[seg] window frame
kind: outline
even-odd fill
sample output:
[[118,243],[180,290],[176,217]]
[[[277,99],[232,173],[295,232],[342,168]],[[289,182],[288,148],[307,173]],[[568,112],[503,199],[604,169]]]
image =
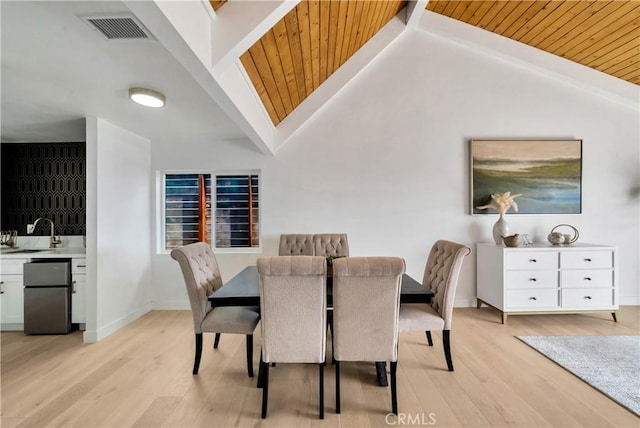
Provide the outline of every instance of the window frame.
[[[159,195],[157,203],[156,215],[156,222],[158,229],[156,250],[158,254],[169,254],[172,250],[166,248],[166,179],[167,175],[188,174],[209,174],[211,177],[211,205],[209,208],[209,214],[212,220],[211,242],[210,244],[213,250],[217,253],[239,253],[241,254],[262,253],[262,197],[261,193],[262,181],[261,171],[252,169],[244,170],[206,170],[160,170],[156,172],[156,194]],[[258,237],[259,245],[255,247],[216,247],[216,213],[217,197],[216,184],[218,176],[233,176],[235,175],[243,176],[252,175],[256,175],[258,179]]]

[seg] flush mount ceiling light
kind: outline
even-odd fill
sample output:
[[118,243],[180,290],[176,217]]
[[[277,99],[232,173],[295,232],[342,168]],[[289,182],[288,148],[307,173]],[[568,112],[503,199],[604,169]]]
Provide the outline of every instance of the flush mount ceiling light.
[[135,102],[142,105],[150,107],[163,107],[165,104],[165,96],[158,92],[150,89],[137,87],[135,88],[129,88],[129,97]]

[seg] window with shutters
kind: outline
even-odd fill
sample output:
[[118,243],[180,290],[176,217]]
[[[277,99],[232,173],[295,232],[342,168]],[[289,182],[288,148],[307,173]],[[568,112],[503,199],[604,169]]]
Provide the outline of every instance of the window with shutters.
[[257,174],[249,174],[243,175],[236,174],[232,175],[216,175],[215,192],[216,196],[215,207],[215,248],[255,248],[260,246],[259,234],[260,230],[259,225],[259,178]]
[[169,251],[176,247],[202,241],[210,243],[217,249],[259,248],[260,244],[259,176],[256,172],[250,172],[245,174],[236,173],[232,174],[186,173],[163,173],[163,232],[162,237],[163,251]]

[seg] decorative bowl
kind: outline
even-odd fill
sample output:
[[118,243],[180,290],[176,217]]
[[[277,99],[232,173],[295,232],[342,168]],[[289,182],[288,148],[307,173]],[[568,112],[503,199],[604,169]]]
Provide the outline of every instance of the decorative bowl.
[[508,247],[518,247],[520,246],[522,242],[519,234],[513,234],[515,235],[506,236],[502,236],[504,244]]

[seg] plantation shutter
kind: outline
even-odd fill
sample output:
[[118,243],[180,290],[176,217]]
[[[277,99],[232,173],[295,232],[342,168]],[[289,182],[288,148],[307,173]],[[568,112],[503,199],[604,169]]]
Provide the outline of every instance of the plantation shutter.
[[211,174],[166,174],[165,179],[165,248],[170,249],[200,241],[211,242],[211,217],[210,213],[211,199]]
[[218,175],[216,179],[216,203],[215,207],[216,229],[216,248],[244,247],[259,247],[259,188],[258,175]]

